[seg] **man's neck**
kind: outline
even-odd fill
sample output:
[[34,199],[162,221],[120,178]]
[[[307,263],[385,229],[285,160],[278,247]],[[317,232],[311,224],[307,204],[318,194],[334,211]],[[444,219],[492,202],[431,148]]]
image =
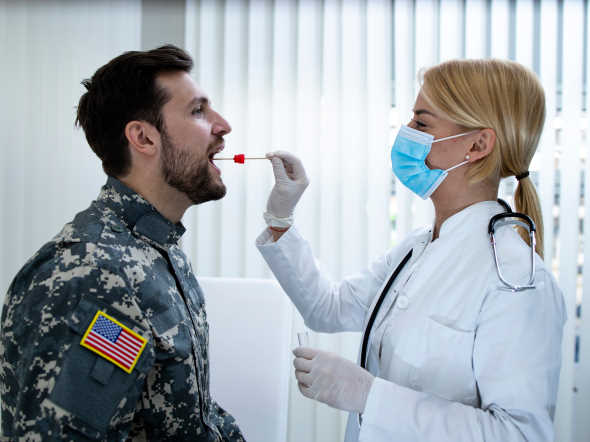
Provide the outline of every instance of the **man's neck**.
[[145,179],[130,175],[117,178],[128,187],[140,195],[147,201],[154,206],[159,213],[174,224],[178,223],[181,219],[185,212],[192,204],[186,195],[173,188],[161,180],[157,179]]

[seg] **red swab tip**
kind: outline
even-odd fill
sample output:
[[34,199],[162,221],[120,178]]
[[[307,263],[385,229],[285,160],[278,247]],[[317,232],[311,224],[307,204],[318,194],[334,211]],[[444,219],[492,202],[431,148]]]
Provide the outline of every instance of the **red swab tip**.
[[236,154],[238,155],[234,155],[234,162],[237,163],[244,164],[245,160],[245,154]]

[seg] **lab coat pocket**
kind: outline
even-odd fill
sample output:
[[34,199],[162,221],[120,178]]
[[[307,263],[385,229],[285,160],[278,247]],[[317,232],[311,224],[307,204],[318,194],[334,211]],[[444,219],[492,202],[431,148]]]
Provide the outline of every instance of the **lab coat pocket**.
[[466,403],[473,403],[476,399],[475,379],[473,373],[472,357],[474,338],[474,331],[464,329],[455,325],[452,321],[437,317],[427,317],[422,320],[419,335],[415,335],[412,343],[413,349],[407,354],[405,359],[411,364],[408,375],[409,384],[412,388],[439,396],[446,399]]

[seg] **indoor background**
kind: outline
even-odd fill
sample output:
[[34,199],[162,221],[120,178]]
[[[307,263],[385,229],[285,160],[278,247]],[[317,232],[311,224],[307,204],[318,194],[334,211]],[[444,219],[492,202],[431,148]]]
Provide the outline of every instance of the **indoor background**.
[[[588,164],[589,0],[204,0],[20,1],[0,0],[0,137],[3,155],[0,164],[0,291],[2,297],[20,266],[95,197],[106,179],[81,130],[74,128],[75,108],[83,89],[80,82],[109,60],[126,50],[150,49],[168,42],[184,47],[195,59],[194,77],[210,95],[214,105],[234,128],[226,138],[226,153],[262,154],[279,148],[299,154],[312,181],[296,212],[296,226],[310,242],[323,268],[335,278],[360,270],[416,226],[431,223],[432,204],[417,200],[392,177],[388,150],[400,124],[407,122],[418,87],[418,70],[451,58],[498,57],[516,60],[537,72],[546,91],[547,115],[543,138],[531,168],[542,202],[545,225],[545,260],[551,264],[566,297],[568,319],[563,339],[563,358],[556,418],[556,441],[587,441],[590,437],[590,323],[583,313],[590,312],[590,260],[590,234],[585,215],[590,209]],[[273,180],[270,165],[264,161],[220,165],[228,191],[225,199],[189,209],[183,221],[188,229],[182,241],[198,276],[245,278],[271,278],[253,243],[264,226],[262,215]],[[343,440],[346,414],[301,397],[290,372],[291,386],[287,410],[287,441],[335,442]],[[356,360],[360,338],[358,334],[313,334],[312,344]],[[501,193],[509,200],[516,183],[513,177],[502,182]],[[301,318],[295,314],[291,328],[294,333],[303,329]],[[260,305],[259,316],[273,314]]]

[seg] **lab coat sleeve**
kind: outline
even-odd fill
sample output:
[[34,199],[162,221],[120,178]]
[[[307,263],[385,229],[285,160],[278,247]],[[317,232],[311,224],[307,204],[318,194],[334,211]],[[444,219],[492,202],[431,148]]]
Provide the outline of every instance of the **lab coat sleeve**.
[[561,342],[565,313],[562,294],[551,277],[545,274],[538,283],[536,289],[517,293],[501,290],[490,291],[481,309],[479,324],[476,330],[473,354],[473,368],[481,400],[481,409],[451,401],[423,392],[413,390],[379,378],[375,380],[367,400],[359,441],[383,442],[393,440],[434,442],[457,441],[474,442],[553,441],[553,420],[558,384],[561,355]]
[[313,330],[324,332],[361,331],[368,308],[387,277],[399,252],[395,249],[388,254],[379,258],[364,271],[346,278],[340,282],[334,282],[322,274],[315,260],[309,243],[302,238],[295,227],[291,227],[278,241],[274,242],[270,233],[267,229],[259,236],[256,242],[258,248],[283,289],[293,302],[304,319],[307,326]]

